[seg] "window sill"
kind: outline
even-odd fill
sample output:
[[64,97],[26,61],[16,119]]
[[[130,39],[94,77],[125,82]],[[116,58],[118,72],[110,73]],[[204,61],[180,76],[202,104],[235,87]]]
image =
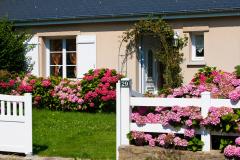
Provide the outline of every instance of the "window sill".
[[191,61],[187,63],[187,67],[194,67],[201,66],[199,67],[206,66],[206,62],[204,61]]

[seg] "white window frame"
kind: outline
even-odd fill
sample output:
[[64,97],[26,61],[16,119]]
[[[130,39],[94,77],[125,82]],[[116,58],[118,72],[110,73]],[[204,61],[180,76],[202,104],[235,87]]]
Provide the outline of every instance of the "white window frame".
[[[198,32],[196,33],[191,33],[190,37],[191,35],[191,60],[194,61],[204,61],[205,57],[205,52],[204,55],[203,57],[197,57],[196,54],[196,36],[199,35],[203,35],[204,38],[204,32]],[[204,43],[204,47],[205,49],[205,45]]]
[[[67,78],[67,71],[67,66],[70,66],[65,63],[67,63],[66,54],[67,56],[66,45],[66,39],[69,39],[67,38],[61,38],[55,37],[57,38],[50,38],[46,39],[46,76],[49,77],[50,77],[50,65],[51,67],[50,62],[50,40],[53,39],[53,40],[56,39],[61,39],[62,41],[62,65],[63,69],[62,78]],[[76,51],[73,52],[76,52],[76,59],[78,55],[77,52],[77,46],[76,47]],[[78,64],[76,60],[76,69],[78,68]],[[76,74],[76,78],[68,78],[69,79],[77,79],[77,75]],[[74,37],[75,39],[76,41],[76,37]],[[77,43],[75,44],[77,45]],[[71,50],[70,52],[72,52]]]

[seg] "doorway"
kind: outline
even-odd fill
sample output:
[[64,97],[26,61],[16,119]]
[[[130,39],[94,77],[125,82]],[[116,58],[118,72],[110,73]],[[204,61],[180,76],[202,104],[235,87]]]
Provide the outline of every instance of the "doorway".
[[140,89],[141,93],[149,92],[155,94],[157,94],[159,89],[163,87],[163,66],[160,62],[156,60],[155,55],[156,54],[155,51],[157,47],[158,49],[157,45],[160,45],[158,40],[157,40],[151,36],[144,36],[142,39],[142,43],[141,47],[140,56],[139,54],[141,60],[138,62],[140,63],[139,67],[140,74],[139,72],[140,78],[139,91]]

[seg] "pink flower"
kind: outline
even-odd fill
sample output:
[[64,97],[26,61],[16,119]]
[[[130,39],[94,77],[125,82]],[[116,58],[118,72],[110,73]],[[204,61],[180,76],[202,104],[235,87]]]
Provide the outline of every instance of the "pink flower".
[[228,94],[229,98],[233,101],[238,101],[240,98],[240,93],[238,91],[234,90],[232,91]]
[[149,134],[145,134],[144,137],[145,141],[149,141],[152,140],[152,135]]
[[236,86],[234,87],[240,86],[240,79],[232,79],[231,82],[233,86]]
[[28,82],[32,85],[36,83],[36,80],[34,79],[32,79]]
[[202,92],[206,91],[206,87],[203,85],[199,85],[198,88],[199,91]]
[[199,78],[200,80],[200,81],[201,84],[205,83],[206,79],[206,76],[204,74],[200,74]]
[[77,101],[78,104],[81,104],[85,101],[83,99],[79,98]]
[[154,147],[155,145],[155,139],[151,139],[149,142],[149,146]]
[[90,105],[90,107],[94,107],[96,105],[92,102],[88,105]]
[[189,127],[192,126],[192,120],[189,119],[185,121],[185,125]]
[[185,137],[187,137],[191,138],[195,136],[195,130],[193,129],[185,129],[184,134]]
[[41,96],[37,96],[33,99],[36,101],[40,101],[41,100]]
[[51,81],[47,79],[46,79],[42,81],[41,85],[44,87],[49,87],[51,85]]
[[160,146],[164,146],[165,144],[165,139],[167,135],[166,134],[162,134],[158,136],[157,141],[158,142]]
[[239,137],[235,139],[235,141],[236,145],[240,146],[240,137]]
[[224,155],[227,157],[231,157],[235,156],[235,152],[236,146],[230,145],[228,145],[224,150]]
[[10,87],[14,86],[15,82],[15,80],[11,80],[10,79],[9,84]]
[[236,147],[235,150],[235,156],[238,160],[240,157],[240,147]]
[[179,137],[175,137],[173,140],[175,146],[186,147],[188,144],[187,140],[183,139],[182,139]]

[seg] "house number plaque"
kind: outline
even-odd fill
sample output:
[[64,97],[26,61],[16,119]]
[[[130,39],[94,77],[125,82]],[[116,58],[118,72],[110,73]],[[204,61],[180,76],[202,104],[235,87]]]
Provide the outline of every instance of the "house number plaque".
[[121,88],[129,88],[130,83],[128,83],[130,82],[126,80],[122,80],[121,83]]

